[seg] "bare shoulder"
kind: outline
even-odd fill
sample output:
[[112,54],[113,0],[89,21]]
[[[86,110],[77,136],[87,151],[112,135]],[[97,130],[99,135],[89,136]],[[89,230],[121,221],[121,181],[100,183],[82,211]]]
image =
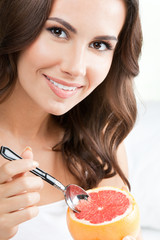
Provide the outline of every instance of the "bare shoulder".
[[[122,142],[119,146],[117,152],[117,160],[123,172],[128,179],[128,163],[127,156],[124,143]],[[120,178],[118,174],[117,175],[111,178],[102,180],[99,185],[100,186],[114,186],[122,188],[127,186],[124,185],[124,183],[121,178]]]
[[119,146],[118,150],[117,151],[117,159],[121,168],[123,171],[126,177],[128,178],[128,162],[125,146],[123,141]]

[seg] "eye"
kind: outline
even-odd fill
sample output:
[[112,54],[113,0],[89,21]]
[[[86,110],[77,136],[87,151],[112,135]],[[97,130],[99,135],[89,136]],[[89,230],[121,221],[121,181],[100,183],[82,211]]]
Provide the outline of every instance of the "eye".
[[51,35],[52,33],[55,37],[60,38],[65,38],[65,40],[68,36],[66,32],[66,31],[59,27],[50,27],[52,28],[47,28],[47,30],[51,32]]
[[90,44],[90,47],[95,49],[99,51],[113,50],[112,49],[112,47],[110,43],[105,42],[101,42],[97,41],[98,42],[94,42]]

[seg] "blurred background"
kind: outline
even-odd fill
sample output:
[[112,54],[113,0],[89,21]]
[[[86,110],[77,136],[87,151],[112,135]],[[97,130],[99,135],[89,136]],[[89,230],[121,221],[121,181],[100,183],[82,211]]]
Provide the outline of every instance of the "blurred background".
[[160,100],[160,25],[160,0],[139,0],[140,4],[140,8],[142,27],[144,39],[141,59],[140,62],[140,72],[139,76],[135,79],[136,85],[136,93],[141,99],[145,101],[154,100]]
[[140,62],[140,74],[135,80],[135,90],[138,106],[138,116],[135,126],[125,141],[129,164],[129,172],[131,187],[131,191],[139,205],[141,217],[141,226],[143,238],[145,240],[160,240],[160,165],[160,26],[159,28],[160,20],[160,0],[140,0],[140,12],[143,34],[143,47]]

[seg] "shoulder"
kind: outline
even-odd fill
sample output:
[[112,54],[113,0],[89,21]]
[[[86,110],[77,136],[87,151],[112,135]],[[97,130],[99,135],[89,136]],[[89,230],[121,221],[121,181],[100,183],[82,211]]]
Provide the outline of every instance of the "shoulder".
[[127,178],[128,178],[128,163],[126,151],[125,146],[123,141],[119,146],[117,152],[117,160],[122,170]]
[[[126,177],[128,178],[128,165],[127,156],[124,143],[122,142],[119,146],[117,150],[117,160],[120,167]],[[126,187],[127,187],[122,180],[118,174],[117,173],[114,177],[106,179],[104,179],[100,182],[99,186],[113,186],[121,188]]]

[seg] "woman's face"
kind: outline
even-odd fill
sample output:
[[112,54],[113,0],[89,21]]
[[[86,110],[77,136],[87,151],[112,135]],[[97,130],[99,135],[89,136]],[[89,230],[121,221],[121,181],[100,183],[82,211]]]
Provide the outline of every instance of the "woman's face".
[[32,101],[38,105],[47,112],[56,115],[60,115],[66,112],[81,101],[87,96],[104,80],[110,69],[115,47],[117,43],[119,34],[125,20],[126,10],[125,5],[123,0],[67,0],[55,0],[51,12],[45,25],[37,39],[21,53],[18,62],[18,85]]

